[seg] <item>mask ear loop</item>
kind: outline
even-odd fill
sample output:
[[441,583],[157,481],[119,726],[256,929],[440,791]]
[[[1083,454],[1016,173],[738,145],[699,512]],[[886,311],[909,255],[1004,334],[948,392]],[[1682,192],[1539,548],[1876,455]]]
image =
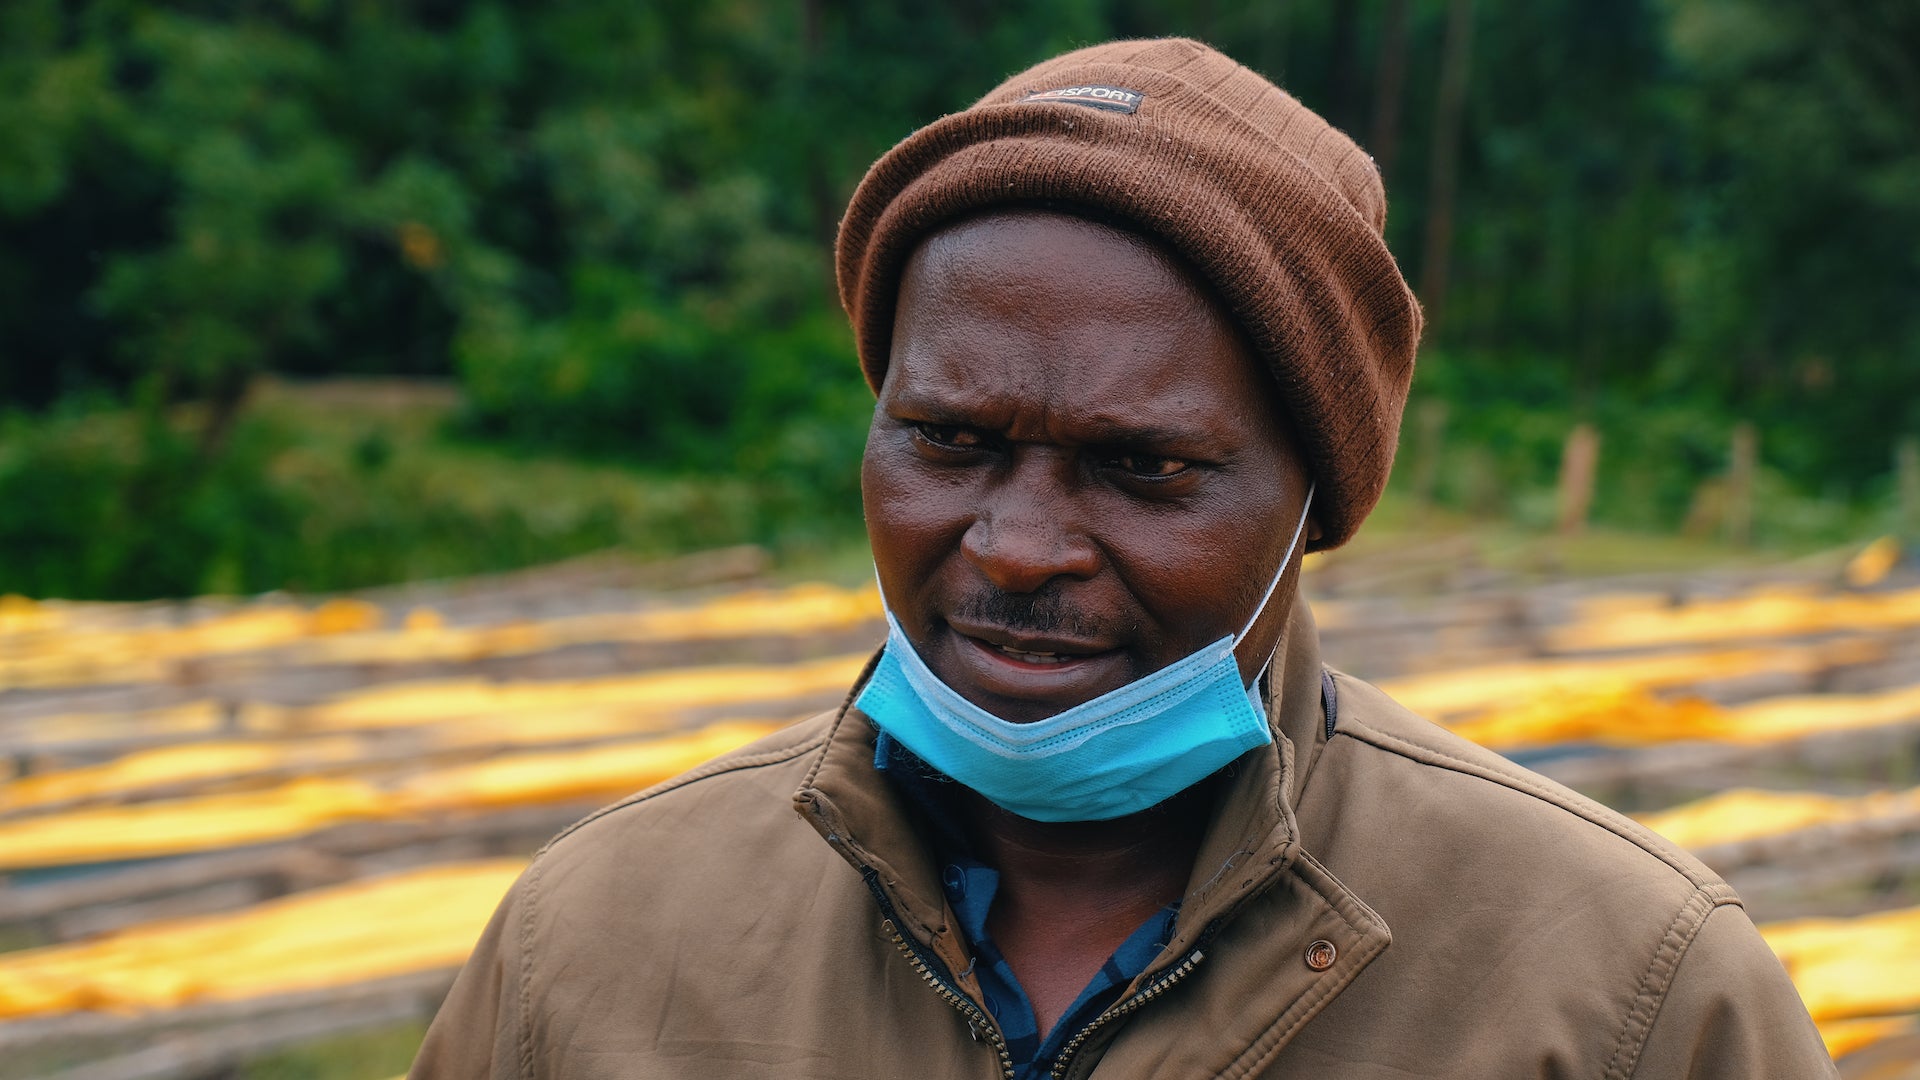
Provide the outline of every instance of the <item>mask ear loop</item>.
[[[1285,573],[1303,530],[1317,484],[1310,482],[1301,514],[1280,565],[1252,615],[1234,640],[1236,647],[1246,636],[1261,615]],[[1250,685],[1257,688],[1268,672],[1273,658],[1269,655]]]
[[1267,587],[1257,607],[1234,640],[1236,646],[1244,639],[1263,612],[1284,574],[1303,531],[1316,486],[1310,483],[1302,511],[1286,552],[1274,576]]

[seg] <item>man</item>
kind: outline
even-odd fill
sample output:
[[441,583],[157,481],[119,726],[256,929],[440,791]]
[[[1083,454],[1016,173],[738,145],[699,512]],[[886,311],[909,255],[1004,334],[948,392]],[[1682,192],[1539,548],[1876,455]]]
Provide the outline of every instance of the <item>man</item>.
[[1791,985],[1724,883],[1636,825],[1408,714],[1371,687],[1321,666],[1310,613],[1294,592],[1302,553],[1350,538],[1385,486],[1419,329],[1419,310],[1381,240],[1385,200],[1372,163],[1346,138],[1256,75],[1197,43],[1175,40],[1113,43],[1068,54],[1013,77],[975,106],[915,133],[876,163],[853,198],[837,247],[841,289],[877,401],[863,467],[863,498],[891,634],[846,705],[592,816],[547,846],[502,906],[429,1034],[415,1077],[1802,1077],[1833,1070]]

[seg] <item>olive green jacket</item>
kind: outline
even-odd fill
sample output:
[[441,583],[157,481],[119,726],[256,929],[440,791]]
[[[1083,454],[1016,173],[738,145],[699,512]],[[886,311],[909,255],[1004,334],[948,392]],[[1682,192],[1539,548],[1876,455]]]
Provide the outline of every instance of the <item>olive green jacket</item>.
[[[1701,865],[1634,823],[1410,714],[1368,684],[1323,668],[1307,605],[1296,601],[1269,699],[1277,740],[1234,763],[1192,872],[1172,941],[1118,1003],[1071,1040],[1054,1073],[1069,1077],[1509,1078],[1803,1078],[1835,1075],[1797,994],[1729,888]],[[417,1080],[638,1080],[651,1077],[990,1078],[1005,1075],[1004,1056],[932,860],[911,815],[872,766],[874,731],[859,711],[843,706],[591,815],[545,847],[500,907],[430,1030],[412,1074]]]

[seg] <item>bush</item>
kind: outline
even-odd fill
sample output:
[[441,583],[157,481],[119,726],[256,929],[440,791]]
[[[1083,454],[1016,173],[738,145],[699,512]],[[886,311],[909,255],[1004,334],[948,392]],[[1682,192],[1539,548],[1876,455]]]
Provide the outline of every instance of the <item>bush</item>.
[[[653,556],[728,543],[780,525],[765,519],[763,490],[749,481],[645,474],[631,469],[505,455],[496,450],[446,443],[427,430],[391,431],[374,421],[299,404],[251,410],[236,423],[218,454],[201,451],[189,413],[161,421],[124,411],[30,421],[15,415],[0,428],[0,592],[80,599],[139,599],[284,590],[325,591],[516,568],[614,547]],[[362,426],[350,439],[335,429]],[[855,517],[857,501],[841,517]]]
[[132,425],[69,416],[35,426],[15,417],[0,432],[0,590],[43,596],[125,599],[270,589],[283,583],[295,567],[289,537],[295,534],[306,507],[297,495],[273,482],[265,467],[280,445],[272,430],[256,424],[241,428],[219,454],[208,454],[168,424],[152,420]]

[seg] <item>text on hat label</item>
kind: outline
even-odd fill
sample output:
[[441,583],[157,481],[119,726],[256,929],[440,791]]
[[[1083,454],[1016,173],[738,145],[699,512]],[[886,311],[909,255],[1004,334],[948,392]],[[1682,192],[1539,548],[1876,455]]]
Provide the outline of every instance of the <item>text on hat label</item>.
[[1020,99],[1021,102],[1058,102],[1078,104],[1119,113],[1134,113],[1144,99],[1144,93],[1117,87],[1097,85],[1080,86],[1030,92]]

